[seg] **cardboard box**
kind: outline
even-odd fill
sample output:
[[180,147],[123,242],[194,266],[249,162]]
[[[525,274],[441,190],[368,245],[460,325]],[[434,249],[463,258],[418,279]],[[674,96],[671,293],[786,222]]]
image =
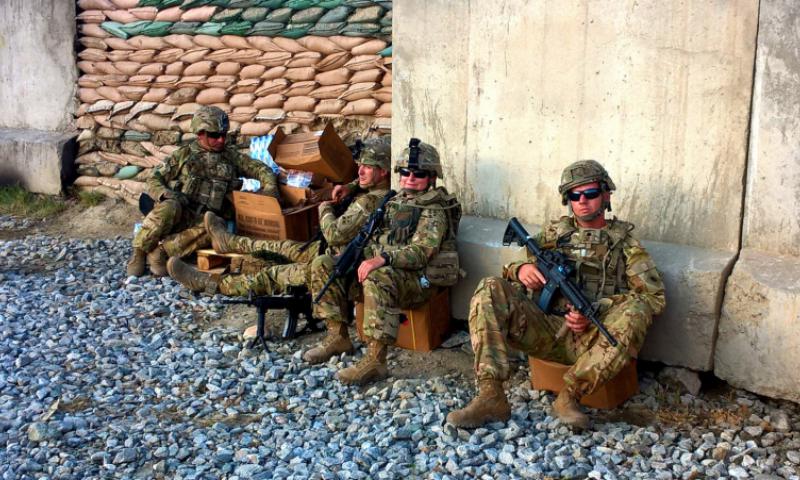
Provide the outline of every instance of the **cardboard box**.
[[[404,349],[427,352],[437,348],[443,341],[450,328],[450,313],[449,288],[439,288],[429,301],[415,309],[402,311],[403,318],[399,327],[397,339],[395,345]],[[364,307],[362,302],[356,302],[356,325],[358,333],[360,339],[364,340],[363,327]]]
[[[357,173],[357,166],[353,160],[351,152],[338,135],[330,122],[322,132],[302,133],[278,136],[272,141],[275,146],[273,157],[278,165],[284,168],[314,172],[322,175],[334,182],[348,182],[354,179]],[[271,144],[269,152],[273,152]]]
[[[597,391],[581,399],[581,404],[594,408],[605,409],[614,409],[632,396],[638,393],[638,383],[636,365],[636,360],[632,359],[618,375],[605,384],[599,387]],[[559,363],[543,360],[529,356],[531,383],[534,390],[546,390],[559,393],[564,386],[563,376],[570,367]]]
[[237,234],[260,239],[281,240],[288,239],[302,241],[307,240],[313,236],[319,228],[318,219],[318,204],[291,208],[282,210],[278,200],[270,196],[246,192],[234,191],[233,200],[236,217]]
[[318,203],[322,201],[331,199],[333,184],[326,182],[322,188],[305,188],[293,187],[286,185],[279,185],[279,190],[281,198],[285,206],[292,207],[303,206]]

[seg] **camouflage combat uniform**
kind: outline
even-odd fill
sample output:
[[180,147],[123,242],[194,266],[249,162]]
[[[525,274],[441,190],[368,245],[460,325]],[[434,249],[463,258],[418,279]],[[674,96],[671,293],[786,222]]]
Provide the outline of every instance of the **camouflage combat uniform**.
[[517,278],[518,269],[527,262],[512,263],[504,267],[503,278],[491,277],[482,279],[470,303],[469,327],[475,356],[476,379],[504,380],[509,379],[508,346],[540,358],[572,365],[564,377],[567,388],[579,398],[594,391],[597,387],[615,376],[640,349],[653,316],[661,312],[665,305],[664,288],[659,274],[650,256],[631,234],[634,225],[613,219],[602,229],[579,228],[572,217],[563,217],[547,226],[538,236],[538,243],[544,248],[555,248],[576,262],[577,279],[585,295],[601,305],[601,322],[620,343],[613,348],[592,324],[581,335],[570,331],[560,340],[555,340],[556,334],[564,323],[564,316],[544,314]]

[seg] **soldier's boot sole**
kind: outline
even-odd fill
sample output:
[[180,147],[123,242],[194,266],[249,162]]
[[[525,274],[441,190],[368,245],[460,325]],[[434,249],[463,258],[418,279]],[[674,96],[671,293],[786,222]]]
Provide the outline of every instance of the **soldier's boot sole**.
[[168,257],[162,246],[157,246],[154,250],[147,254],[147,262],[152,276],[161,277],[168,275],[167,264]]
[[224,220],[212,212],[205,212],[203,220],[204,226],[211,239],[212,247],[217,253],[232,253],[231,240],[233,236],[227,230],[227,226]]
[[449,413],[446,418],[447,422],[455,426],[463,428],[476,428],[488,423],[499,421],[504,422],[510,418],[511,414],[511,409],[506,396],[502,388],[502,382],[498,381],[491,381],[497,383],[487,386],[481,385],[479,394],[464,408]]
[[352,385],[364,385],[382,380],[388,377],[388,368],[385,364],[371,358],[364,357],[357,364],[343,369],[337,372],[336,376],[342,383]]
[[558,395],[552,406],[552,414],[574,430],[585,430],[589,425],[589,417],[581,411],[577,401],[565,388]]
[[146,253],[140,248],[134,248],[130,258],[127,263],[126,270],[127,275],[130,276],[140,277],[144,275],[145,271]]
[[332,338],[329,332],[329,336],[319,344],[305,352],[302,356],[303,360],[311,364],[318,364],[328,361],[331,357],[345,353],[351,354],[354,349],[353,345],[349,337],[336,336]]
[[194,292],[208,291],[216,285],[211,276],[212,275],[198,271],[190,265],[184,262],[179,257],[170,257],[167,263],[167,270],[170,276],[188,289]]

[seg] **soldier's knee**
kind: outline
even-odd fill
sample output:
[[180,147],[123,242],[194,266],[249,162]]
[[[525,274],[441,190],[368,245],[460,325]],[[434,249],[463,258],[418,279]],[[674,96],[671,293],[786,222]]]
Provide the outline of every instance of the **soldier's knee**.
[[502,287],[505,280],[499,277],[484,277],[479,283],[473,295],[491,295],[491,293]]

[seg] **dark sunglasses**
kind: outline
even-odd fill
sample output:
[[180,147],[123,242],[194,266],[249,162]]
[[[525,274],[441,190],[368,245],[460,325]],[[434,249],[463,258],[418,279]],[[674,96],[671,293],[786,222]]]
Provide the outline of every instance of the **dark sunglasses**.
[[225,136],[227,134],[224,132],[210,132],[206,131],[205,133],[208,138],[214,139],[218,139]]
[[603,191],[599,188],[592,188],[587,190],[579,191],[571,191],[567,193],[567,198],[571,201],[579,201],[582,195],[586,197],[589,200],[594,199],[600,196]]
[[428,178],[431,174],[431,172],[426,170],[414,170],[407,168],[399,168],[398,171],[401,177],[407,177],[413,175],[415,178],[422,179]]

